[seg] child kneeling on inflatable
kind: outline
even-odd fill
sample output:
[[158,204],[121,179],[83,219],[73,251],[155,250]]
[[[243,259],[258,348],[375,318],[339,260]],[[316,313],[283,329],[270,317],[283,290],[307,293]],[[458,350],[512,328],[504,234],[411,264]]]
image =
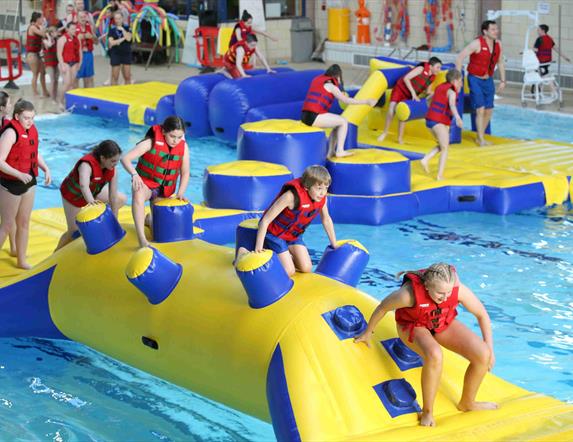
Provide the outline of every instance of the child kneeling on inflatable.
[[[186,200],[184,196],[189,180],[190,173],[189,152],[185,137],[185,125],[181,117],[171,116],[165,119],[162,125],[153,125],[148,131],[144,139],[122,158],[122,164],[126,170],[132,177],[132,213],[140,247],[145,247],[149,246],[144,229],[146,223],[145,212],[145,202],[150,200],[152,204],[159,198],[175,197],[182,200]],[[178,192],[176,192],[178,177],[181,176]],[[136,168],[131,164],[134,160],[138,160]]]
[[[259,223],[254,252],[262,252],[264,247],[275,252],[290,277],[297,271],[308,273],[312,271],[312,263],[307,249],[302,237],[305,230],[315,217],[320,213],[323,225],[332,247],[336,249],[336,239],[333,222],[329,214],[326,202],[328,188],[331,182],[331,176],[325,167],[316,165],[307,167],[301,177],[287,182],[282,188],[279,194],[272,204],[265,212]],[[239,248],[238,255],[248,252],[245,248]]]
[[114,140],[105,140],[100,143],[89,153],[80,158],[70,173],[61,184],[60,189],[67,225],[67,231],[62,235],[56,248],[56,251],[71,242],[78,229],[75,222],[77,214],[83,206],[101,203],[109,203],[113,213],[117,218],[119,209],[126,203],[127,197],[122,193],[118,192],[118,179],[114,169],[120,160],[121,150]]
[[422,158],[421,164],[427,174],[429,171],[428,163],[436,154],[441,153],[438,169],[437,180],[443,179],[450,138],[450,128],[452,117],[455,118],[456,125],[461,129],[463,125],[463,121],[458,112],[456,104],[458,94],[462,86],[462,77],[460,72],[456,69],[450,69],[446,75],[446,82],[439,85],[435,91],[426,116],[426,125],[433,133],[438,143],[438,145]]
[[[442,346],[466,358],[470,363],[465,374],[462,395],[457,407],[460,411],[491,410],[499,408],[495,402],[476,402],[476,396],[481,383],[486,373],[492,369],[495,361],[490,317],[484,306],[470,289],[461,283],[453,266],[439,262],[423,270],[400,272],[397,276],[404,275],[402,286],[381,301],[373,313],[364,332],[354,339],[356,343],[363,342],[368,345],[376,326],[389,311],[394,310],[399,338],[409,347],[423,358],[422,379],[421,383],[423,400],[422,411],[419,417],[421,426],[435,426],[433,411],[434,401],[439,388],[443,362]],[[482,335],[482,339],[456,319],[458,304],[462,304],[478,321]]]

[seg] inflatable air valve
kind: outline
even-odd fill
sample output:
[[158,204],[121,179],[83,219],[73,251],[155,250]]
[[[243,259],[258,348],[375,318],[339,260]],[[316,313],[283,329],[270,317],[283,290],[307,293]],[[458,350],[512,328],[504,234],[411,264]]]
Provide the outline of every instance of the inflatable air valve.
[[270,250],[265,250],[260,253],[246,253],[237,258],[236,265],[236,272],[246,292],[249,299],[249,305],[253,308],[262,308],[272,304],[280,299],[290,291],[294,283],[290,278],[283,267],[275,253]]
[[342,240],[337,242],[338,247],[334,249],[329,245],[326,249],[316,269],[316,273],[326,276],[351,286],[356,287],[360,279],[360,277],[369,260],[369,254],[366,248],[360,242],[353,240]]
[[124,237],[125,232],[108,206],[103,204],[89,205],[82,208],[76,217],[76,223],[86,246],[88,254],[98,254],[110,248]]
[[153,232],[153,241],[160,243],[189,240],[193,238],[193,207],[189,202],[174,198],[160,200],[152,206]]
[[140,249],[134,253],[128,264],[125,272],[128,280],[144,294],[152,305],[158,304],[165,300],[177,286],[182,274],[182,266],[174,262],[154,248],[148,247]]

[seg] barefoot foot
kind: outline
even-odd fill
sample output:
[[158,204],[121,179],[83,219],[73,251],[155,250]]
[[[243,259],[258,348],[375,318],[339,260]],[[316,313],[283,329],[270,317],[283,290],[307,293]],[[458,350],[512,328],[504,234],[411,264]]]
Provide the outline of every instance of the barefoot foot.
[[420,163],[426,174],[430,173],[429,172],[429,170],[428,161],[423,158],[420,162]]
[[9,255],[12,257],[17,257],[17,253],[16,249],[12,249],[12,247],[9,252]]
[[342,151],[340,152],[336,152],[334,156],[338,158],[351,156],[354,154],[351,152],[346,151]]
[[434,418],[431,412],[423,412],[425,411],[418,413],[418,418],[421,426],[428,426],[435,427],[436,425]]
[[492,402],[482,402],[464,403],[460,402],[457,406],[458,410],[465,412],[469,411],[490,410],[495,410],[499,408],[499,404]]
[[32,266],[28,263],[25,261],[19,261],[16,266],[21,269],[28,270],[32,268]]
[[386,131],[385,133],[384,131],[377,139],[378,143],[379,142],[385,141],[384,140],[387,135]]

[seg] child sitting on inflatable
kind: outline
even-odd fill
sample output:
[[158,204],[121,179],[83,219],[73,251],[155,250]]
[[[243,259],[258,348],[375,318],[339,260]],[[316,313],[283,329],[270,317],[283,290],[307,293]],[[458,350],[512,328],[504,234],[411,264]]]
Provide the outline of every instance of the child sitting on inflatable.
[[100,203],[109,203],[113,213],[117,218],[119,209],[127,200],[126,196],[118,191],[118,179],[114,169],[120,160],[121,150],[115,141],[105,140],[98,144],[92,151],[81,158],[61,184],[60,189],[67,225],[67,231],[62,235],[56,248],[56,251],[71,242],[78,229],[75,222],[77,214],[83,206]]
[[346,104],[357,105],[365,105],[374,106],[377,100],[369,99],[361,100],[350,97],[342,93],[341,89],[343,88],[342,71],[338,64],[333,64],[322,74],[314,78],[311,83],[304,102],[301,115],[301,121],[307,126],[323,128],[333,128],[329,141],[329,145],[328,156],[342,157],[351,155],[351,153],[343,151],[348,129],[348,121],[343,116],[328,112],[335,99],[339,100]]
[[[336,239],[333,222],[329,214],[326,202],[328,188],[331,182],[331,176],[325,167],[316,165],[307,167],[301,177],[287,182],[282,188],[279,194],[272,204],[265,212],[259,223],[254,252],[262,252],[264,247],[275,252],[290,277],[297,271],[308,273],[312,271],[312,262],[302,236],[307,227],[320,212],[323,225],[332,247],[336,249]],[[249,251],[242,247],[238,251],[239,256]]]
[[[185,125],[182,119],[176,116],[171,116],[166,118],[162,125],[154,125],[148,131],[145,138],[123,157],[121,161],[124,168],[132,176],[132,212],[139,243],[141,248],[149,246],[144,230],[145,218],[145,202],[149,200],[153,203],[158,198],[164,198],[175,197],[184,201],[190,174],[189,151],[185,138]],[[131,164],[134,160],[138,160],[136,168]],[[179,188],[176,193],[177,181],[180,176]]]
[[[379,142],[383,141],[387,135],[393,118],[395,114],[396,107],[399,102],[407,100],[411,100],[420,101],[419,95],[424,93],[431,97],[430,86],[441,69],[442,63],[440,59],[436,57],[431,57],[427,62],[421,63],[405,75],[398,80],[392,89],[383,133],[378,138]],[[405,122],[401,121],[398,124],[398,143],[402,145],[405,125]]]
[[462,86],[462,77],[460,72],[456,69],[450,69],[446,75],[446,82],[439,85],[435,91],[426,116],[426,125],[433,133],[438,143],[439,144],[422,158],[421,164],[427,174],[429,170],[428,162],[437,154],[441,152],[437,176],[437,180],[443,179],[450,138],[450,128],[452,117],[455,118],[456,125],[461,129],[463,125],[463,121],[458,112],[456,103],[458,94]]
[[[483,305],[471,290],[460,282],[453,266],[442,263],[436,263],[424,270],[401,272],[397,276],[404,274],[402,286],[384,299],[374,311],[364,332],[354,339],[356,343],[363,342],[368,345],[377,324],[390,310],[395,310],[398,335],[405,344],[423,358],[422,379],[422,387],[423,405],[419,420],[422,426],[436,426],[433,414],[433,405],[439,386],[442,369],[442,346],[468,359],[470,363],[465,375],[462,395],[457,407],[460,411],[491,410],[499,408],[496,403],[475,401],[479,387],[486,373],[491,370],[495,361],[490,317]],[[456,319],[458,304],[462,304],[478,321],[483,338],[479,337],[467,327]]]
[[264,56],[257,47],[257,37],[253,34],[248,34],[245,40],[240,40],[229,48],[223,59],[224,67],[220,72],[232,79],[250,77],[250,75],[245,72],[244,67],[248,64],[251,57],[254,53],[256,55],[265,67],[268,73],[275,73],[275,71],[271,69]]

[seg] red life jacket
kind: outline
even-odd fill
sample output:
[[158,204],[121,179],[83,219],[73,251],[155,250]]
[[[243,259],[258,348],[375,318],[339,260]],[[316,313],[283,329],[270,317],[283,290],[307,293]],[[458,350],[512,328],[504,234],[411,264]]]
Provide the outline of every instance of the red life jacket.
[[[82,51],[87,52],[92,52],[94,47],[93,35],[92,29],[90,24],[86,22],[83,29],[81,24],[78,24],[78,33],[84,35],[84,37],[81,41],[81,43]],[[88,33],[92,35],[92,37],[86,38],[85,39],[85,34],[89,34]]]
[[151,149],[140,157],[136,167],[136,170],[141,177],[143,181],[150,189],[154,189],[163,186],[163,196],[168,197],[175,192],[185,150],[186,143],[184,137],[175,147],[170,148],[165,139],[160,125],[155,125],[147,132],[151,137],[152,145]]
[[[432,75],[430,69],[430,65],[427,61],[423,65],[423,69],[422,73],[416,76],[410,80],[412,86],[417,95],[427,90],[427,89],[435,79],[435,75]],[[397,82],[394,87],[401,89],[403,93],[407,96],[412,96],[404,81],[404,77],[401,77]]]
[[236,30],[240,28],[241,34],[241,38],[242,40],[246,40],[247,36],[252,33],[252,27],[247,25],[244,21],[241,20],[235,25],[229,44],[230,47],[239,41],[236,36]]
[[494,70],[501,54],[500,45],[498,41],[494,41],[493,49],[493,53],[491,53],[487,44],[486,39],[482,36],[479,37],[480,49],[479,53],[472,53],[470,56],[470,61],[467,69],[468,73],[479,77],[483,77],[486,75],[490,77],[493,76]]
[[256,48],[251,49],[248,45],[245,40],[241,40],[230,47],[224,57],[224,61],[229,64],[236,65],[236,52],[239,47],[242,47],[244,51],[244,57],[243,55],[242,66],[247,65],[249,61],[251,56],[255,53]]
[[457,315],[459,285],[454,285],[451,295],[443,302],[438,304],[433,301],[419,276],[413,273],[408,273],[404,276],[403,283],[410,281],[415,299],[415,303],[413,307],[400,308],[395,311],[395,320],[401,326],[403,330],[409,330],[409,335],[408,340],[413,343],[414,331],[414,327],[424,327],[435,333],[439,333],[445,330],[453,321]]
[[48,67],[54,67],[58,65],[57,54],[57,42],[54,42],[54,44],[48,48],[44,48],[44,57],[43,57],[45,65]]
[[0,130],[7,126],[11,120],[10,119],[10,118],[2,116],[0,122]]
[[[23,173],[30,174],[35,177],[38,176],[38,133],[34,124],[27,130],[22,126],[18,120],[12,119],[1,129],[0,134],[10,128],[14,129],[16,133],[16,141],[13,145],[6,159],[6,161],[10,166]],[[16,177],[0,171],[0,177],[16,181]]]
[[448,90],[453,90],[456,94],[456,100],[458,95],[454,87],[451,83],[445,82],[438,86],[435,91],[430,105],[425,118],[428,120],[444,124],[449,126],[451,124],[452,114],[449,104],[448,95]]
[[304,102],[302,110],[312,112],[319,114],[327,113],[334,101],[334,95],[326,90],[323,86],[328,82],[330,82],[339,88],[339,82],[335,77],[331,77],[321,74],[313,79],[311,83]]
[[81,46],[79,39],[75,36],[71,37],[67,32],[64,36],[66,40],[63,48],[62,55],[63,61],[66,63],[75,63],[79,62],[80,58],[80,54]]
[[312,200],[308,192],[303,186],[300,177],[285,183],[275,201],[284,193],[289,190],[295,193],[295,197],[296,207],[292,210],[287,207],[271,222],[268,228],[268,232],[286,241],[294,241],[303,234],[307,227],[319,213],[326,202],[326,197],[320,201],[316,202]]
[[60,191],[64,199],[76,207],[84,207],[87,203],[81,191],[79,176],[79,168],[81,164],[85,162],[89,164],[92,171],[90,177],[89,189],[94,197],[98,195],[106,184],[110,183],[115,173],[115,169],[103,169],[95,156],[91,153],[83,156],[76,164],[72,170],[62,183],[60,187]]
[[555,45],[554,41],[549,35],[545,35],[540,37],[541,43],[537,49],[537,57],[540,63],[548,63],[552,61],[552,50]]
[[42,48],[42,37],[36,34],[30,35],[29,31],[31,27],[29,27],[26,33],[26,43],[25,48],[27,53],[40,53],[40,52]]

